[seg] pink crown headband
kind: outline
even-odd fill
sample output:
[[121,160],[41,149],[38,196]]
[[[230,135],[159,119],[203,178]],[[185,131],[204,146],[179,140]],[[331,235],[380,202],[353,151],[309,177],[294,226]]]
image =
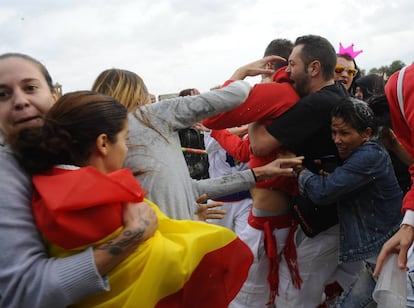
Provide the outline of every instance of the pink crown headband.
[[337,54],[344,55],[348,55],[354,59],[356,57],[361,53],[364,51],[362,50],[354,51],[353,46],[354,48],[354,44],[353,43],[349,46],[345,48],[343,46],[341,42],[340,41],[339,53]]

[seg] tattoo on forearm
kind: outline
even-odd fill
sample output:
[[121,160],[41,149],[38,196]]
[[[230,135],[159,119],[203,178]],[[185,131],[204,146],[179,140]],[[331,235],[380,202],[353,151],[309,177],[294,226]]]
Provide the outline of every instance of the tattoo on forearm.
[[124,237],[120,240],[116,241],[110,241],[99,247],[98,248],[98,249],[107,251],[112,255],[116,256],[122,253],[124,248],[134,242],[138,241],[143,235],[145,231],[145,228],[142,228],[135,231],[127,230],[123,231],[122,233]]

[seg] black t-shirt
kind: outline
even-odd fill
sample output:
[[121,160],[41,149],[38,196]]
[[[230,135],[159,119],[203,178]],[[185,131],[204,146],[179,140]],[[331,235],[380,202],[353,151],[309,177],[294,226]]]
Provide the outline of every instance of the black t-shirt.
[[322,167],[313,163],[314,159],[320,159],[326,157],[334,157],[334,160],[338,160],[338,153],[335,145],[331,137],[331,114],[333,109],[341,99],[348,96],[342,85],[338,84],[327,86],[316,92],[308,95],[304,97],[290,109],[272,122],[267,128],[268,132],[280,141],[284,147],[298,155],[305,156],[304,165],[315,173]]

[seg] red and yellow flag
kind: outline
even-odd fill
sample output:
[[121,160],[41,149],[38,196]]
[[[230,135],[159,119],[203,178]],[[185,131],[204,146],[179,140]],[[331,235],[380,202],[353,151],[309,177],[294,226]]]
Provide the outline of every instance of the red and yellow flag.
[[[159,228],[153,236],[142,244],[124,261],[109,273],[110,291],[96,295],[77,303],[74,307],[138,307],[147,308],[204,307],[226,307],[239,291],[247,276],[253,257],[249,248],[230,230],[202,222],[170,219],[163,214],[156,205],[145,199],[157,213]],[[85,167],[75,170],[66,170],[55,168],[47,175],[38,175],[33,178],[35,189],[33,200],[33,208],[37,225],[50,244],[50,254],[57,257],[62,257],[73,254],[89,245],[96,245],[111,238],[122,229],[122,213],[121,202],[140,202],[145,194],[129,170],[125,169],[106,175],[91,167]]]

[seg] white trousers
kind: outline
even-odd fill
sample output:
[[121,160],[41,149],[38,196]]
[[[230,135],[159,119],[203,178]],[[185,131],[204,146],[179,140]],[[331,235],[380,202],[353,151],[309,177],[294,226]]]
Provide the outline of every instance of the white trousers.
[[[298,258],[298,263],[300,275],[303,281],[300,291],[294,287],[291,282],[289,269],[284,259],[280,261],[279,275],[280,279],[279,288],[279,295],[275,300],[276,307],[289,308],[315,308],[323,302],[325,285],[329,282],[337,267],[338,263],[339,225],[335,225],[329,229],[319,234],[313,238],[310,238],[305,235],[300,227],[296,230],[295,239]],[[254,307],[262,307],[260,306],[251,306]]]

